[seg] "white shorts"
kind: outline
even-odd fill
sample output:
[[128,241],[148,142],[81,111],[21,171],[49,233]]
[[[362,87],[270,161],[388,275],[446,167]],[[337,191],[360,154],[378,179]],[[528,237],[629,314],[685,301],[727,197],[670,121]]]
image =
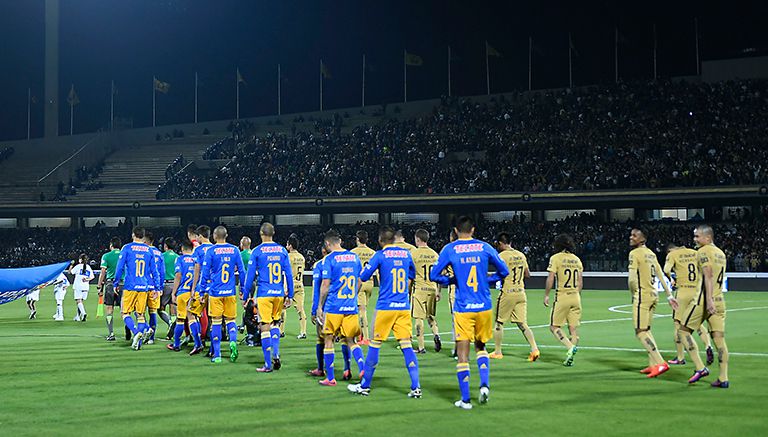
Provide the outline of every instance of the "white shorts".
[[74,289],[74,299],[76,300],[80,299],[85,300],[87,300],[88,294],[88,290],[82,290]]
[[67,289],[65,288],[66,289],[56,290],[55,289],[54,294],[55,300],[59,301],[63,301],[67,293]]
[[27,302],[32,301],[39,301],[40,294],[40,290],[39,289],[35,289],[37,290],[33,291],[28,294],[27,293],[26,300]]

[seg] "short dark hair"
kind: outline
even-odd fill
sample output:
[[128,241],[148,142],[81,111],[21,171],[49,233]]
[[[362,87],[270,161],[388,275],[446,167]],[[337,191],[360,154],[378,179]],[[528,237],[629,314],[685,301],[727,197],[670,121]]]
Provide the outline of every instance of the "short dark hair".
[[210,235],[211,231],[210,227],[206,225],[202,225],[198,227],[197,228],[195,232],[198,236],[199,236],[206,239],[210,239]]
[[556,251],[559,252],[566,250],[573,253],[575,250],[575,244],[573,238],[568,234],[563,233],[556,236],[553,244]]
[[271,223],[267,222],[263,222],[260,228],[260,234],[265,235],[263,236],[273,237],[275,234],[275,229],[274,227]]
[[194,248],[193,244],[191,241],[184,239],[181,244],[182,250],[193,250]]
[[451,229],[449,235],[449,240],[451,241],[455,241],[458,239],[458,235],[455,230],[456,229]]
[[144,239],[145,235],[145,228],[141,226],[136,226],[132,228],[132,233],[134,237],[140,239]]
[[461,233],[466,233],[464,234],[470,233],[475,226],[474,221],[468,216],[462,216],[457,219],[456,225],[456,229]]
[[87,264],[88,260],[88,258],[87,254],[83,253],[82,252],[79,256],[79,261],[83,263],[83,264]]
[[299,246],[298,238],[296,234],[295,233],[290,235],[287,241],[287,245],[288,243],[294,250],[298,250]]
[[187,233],[188,234],[192,233],[193,234],[197,234],[197,225],[193,224],[189,224],[186,229]]
[[649,236],[647,229],[641,226],[635,226],[631,229],[634,230],[635,230],[641,233],[646,240],[648,240]]
[[331,243],[340,243],[341,241],[341,237],[339,233],[335,230],[333,229],[329,229],[324,235],[324,241]]
[[505,232],[501,232],[496,236],[496,240],[498,243],[505,244],[510,244],[511,240],[511,237],[509,233]]
[[164,245],[171,250],[176,250],[177,243],[176,242],[174,238],[170,237],[166,237],[163,242]]
[[365,244],[367,244],[369,236],[366,230],[358,230],[355,234],[360,243]]
[[428,231],[424,229],[418,229],[415,233],[415,237],[419,239],[421,241],[426,243],[429,241],[430,235]]
[[392,228],[388,226],[380,227],[379,234],[379,242],[382,244],[390,244],[394,242],[395,236],[397,233]]
[[150,230],[146,230],[145,232],[145,236],[144,238],[150,242],[154,242],[154,235],[152,231]]
[[114,248],[119,248],[122,246],[122,242],[120,238],[118,237],[112,237],[110,240],[110,246]]
[[394,237],[399,238],[405,238],[402,229],[397,229],[399,230],[394,231]]

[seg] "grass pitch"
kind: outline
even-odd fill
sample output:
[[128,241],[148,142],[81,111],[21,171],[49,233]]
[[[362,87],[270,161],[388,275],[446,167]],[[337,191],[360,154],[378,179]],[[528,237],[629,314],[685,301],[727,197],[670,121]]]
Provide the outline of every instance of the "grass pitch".
[[[338,388],[321,387],[304,372],[315,365],[313,329],[309,326],[309,340],[296,340],[298,325],[295,310],[288,310],[287,335],[280,344],[284,368],[271,374],[256,374],[255,369],[263,363],[261,349],[242,346],[238,363],[231,364],[224,350],[224,364],[212,365],[207,358],[166,351],[164,339],[135,353],[122,339],[122,321],[115,319],[116,343],[106,343],[104,319],[96,319],[96,293],[87,301],[88,323],[72,322],[76,307],[69,291],[65,305],[66,322],[52,321],[55,305],[50,288],[41,292],[37,320],[27,320],[28,312],[23,299],[0,307],[0,435],[96,435],[227,434],[312,435],[343,434],[374,435],[416,434],[433,435],[509,434],[628,435],[767,435],[768,422],[763,414],[768,403],[768,344],[763,329],[768,311],[768,293],[728,293],[727,339],[730,352],[730,390],[711,389],[708,384],[717,377],[717,363],[710,367],[714,374],[692,387],[686,383],[693,366],[675,367],[658,379],[647,379],[637,371],[647,365],[647,356],[634,336],[628,306],[630,298],[626,291],[584,291],[580,349],[573,368],[561,366],[565,351],[547,330],[548,310],[542,306],[542,290],[528,291],[528,318],[543,354],[539,362],[526,363],[528,347],[519,331],[510,325],[505,333],[505,359],[492,362],[490,403],[465,412],[451,405],[459,396],[451,350],[450,315],[446,300],[438,304],[438,317],[445,347],[442,353],[433,353],[431,337],[427,337],[428,355],[419,355],[423,399],[407,399],[408,376],[394,341],[385,343],[369,399],[350,394],[340,379]],[[666,359],[673,357],[671,309],[662,301],[652,329]],[[477,396],[478,378],[473,356],[471,365],[473,398]],[[341,354],[337,345],[336,368],[341,369]]]

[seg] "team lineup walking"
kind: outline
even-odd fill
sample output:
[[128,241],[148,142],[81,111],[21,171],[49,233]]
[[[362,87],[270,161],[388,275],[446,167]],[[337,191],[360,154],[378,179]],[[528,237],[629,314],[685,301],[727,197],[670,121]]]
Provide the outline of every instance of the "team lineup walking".
[[[455,407],[472,410],[470,348],[474,347],[479,381],[477,400],[481,405],[490,401],[491,359],[503,359],[503,333],[506,322],[515,324],[530,347],[527,362],[536,362],[542,355],[527,321],[528,305],[524,281],[531,276],[526,256],[514,248],[509,233],[499,233],[491,244],[475,239],[475,225],[471,217],[458,218],[449,242],[439,254],[429,247],[430,233],[421,228],[414,233],[414,246],[404,241],[402,234],[386,225],[378,233],[379,251],[368,248],[369,234],[363,230],[356,234],[354,249],[344,249],[341,236],[333,229],[325,233],[321,246],[322,256],[312,267],[312,294],[309,318],[316,331],[316,367],[306,372],[325,387],[337,386],[337,376],[349,382],[348,391],[365,397],[373,394],[376,369],[382,364],[389,367],[395,364],[380,360],[380,349],[393,334],[410,380],[408,398],[424,397],[422,382],[430,378],[420,370],[418,355],[427,353],[424,328],[430,328],[436,353],[443,347],[435,316],[444,288],[448,288],[459,395]],[[304,310],[304,259],[295,235],[288,236],[284,247],[275,241],[276,229],[271,223],[263,223],[258,232],[261,243],[251,250],[251,238],[243,237],[238,247],[227,242],[227,228],[189,227],[188,238],[178,244],[171,238],[163,240],[163,251],[155,247],[153,233],[137,225],[132,231],[132,241],[122,247],[119,238],[112,238],[101,262],[97,288],[105,303],[106,341],[115,341],[113,314],[117,306],[125,323],[126,337],[136,351],[155,342],[158,318],[168,325],[168,351],[179,352],[191,342],[190,356],[201,354],[208,345],[207,356],[214,365],[222,362],[222,342],[228,346],[228,359],[234,363],[242,352],[239,344],[260,345],[264,364],[254,370],[267,374],[282,368],[281,339],[289,307],[295,304],[299,327],[298,342],[307,338],[307,316]],[[648,365],[639,371],[651,379],[685,363],[686,352],[694,365],[690,385],[709,375],[714,358],[711,342],[717,347],[720,375],[711,386],[728,389],[728,351],[725,341],[725,300],[722,292],[726,257],[715,245],[713,228],[702,224],[693,230],[694,249],[685,248],[684,242],[670,242],[663,270],[653,252],[645,246],[649,236],[645,229],[633,228],[629,234],[628,287],[631,297],[633,330],[648,355]],[[565,349],[564,367],[574,366],[580,338],[584,266],[574,252],[573,238],[565,233],[554,237],[543,303],[549,310],[549,329]],[[665,361],[651,330],[654,314],[659,305],[659,290],[663,291],[674,312],[676,358]],[[85,285],[94,277],[83,254],[70,271]],[[87,299],[87,287],[76,288],[77,321],[87,321],[82,301]],[[55,281],[58,303],[68,284],[64,274]],[[704,364],[692,332],[698,332],[707,351]],[[337,372],[336,343],[340,343],[343,371]],[[485,345],[493,339],[495,347],[490,355]],[[367,313],[374,301],[373,316],[368,324]],[[491,288],[499,289],[494,303]],[[238,313],[244,314],[239,326]]]

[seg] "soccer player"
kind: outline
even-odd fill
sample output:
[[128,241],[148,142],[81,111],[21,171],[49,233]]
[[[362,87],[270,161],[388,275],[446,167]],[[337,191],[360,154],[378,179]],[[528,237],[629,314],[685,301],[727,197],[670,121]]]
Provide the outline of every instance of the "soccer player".
[[694,383],[704,377],[708,376],[710,372],[702,363],[698,353],[698,347],[692,337],[692,332],[700,328],[703,322],[707,321],[712,338],[718,352],[719,378],[710,385],[717,388],[729,388],[728,370],[729,356],[725,338],[725,329],[726,307],[723,292],[723,282],[725,277],[727,260],[723,251],[714,244],[714,233],[710,225],[699,225],[694,232],[694,240],[698,248],[697,255],[697,264],[703,280],[700,284],[700,289],[697,298],[689,304],[685,311],[681,312],[683,326],[681,330],[684,336],[684,343],[691,358],[697,368],[688,383]]
[[[486,342],[492,338],[492,305],[489,285],[504,279],[509,273],[505,264],[491,245],[473,238],[475,230],[474,222],[470,217],[462,216],[457,221],[455,229],[458,240],[448,244],[441,250],[437,264],[432,267],[430,278],[441,285],[456,284],[456,293],[454,307],[454,326],[457,346],[458,362],[456,368],[461,397],[454,405],[465,410],[471,409],[470,388],[469,352],[470,342],[474,342],[480,379],[479,403],[487,403],[489,398],[489,377],[490,363],[485,346]],[[454,277],[443,274],[444,270],[452,266]],[[489,265],[494,265],[496,272],[489,275]]]
[[[696,299],[701,274],[698,269],[696,250],[672,243],[668,245],[668,252],[664,267],[664,272],[676,293],[676,299],[681,310],[686,309],[690,303]],[[684,356],[683,336],[680,331],[681,325],[680,318],[680,311],[673,311],[673,318],[675,329],[674,339],[677,353],[676,358],[668,361],[669,365],[682,365],[686,363]],[[708,331],[699,326],[698,333],[706,348],[706,365],[711,365],[714,360],[714,354],[711,345],[711,338]]]
[[[650,378],[659,376],[669,370],[669,365],[662,357],[658,350],[656,341],[651,332],[651,326],[655,310],[658,303],[658,297],[654,284],[662,270],[659,264],[655,253],[646,247],[647,233],[644,229],[633,228],[630,233],[629,242],[632,249],[629,254],[628,279],[629,290],[632,295],[634,327],[637,338],[649,353],[649,366],[641,371]],[[662,279],[661,284],[673,309],[677,309],[677,304],[666,281]]]
[[181,246],[182,250],[182,255],[175,260],[174,270],[173,299],[177,308],[177,316],[173,336],[173,344],[166,345],[168,349],[177,352],[181,350],[181,336],[184,331],[184,327],[186,320],[188,303],[191,295],[192,285],[194,279],[195,259],[193,255],[193,250],[192,243],[188,241],[184,241]]
[[208,291],[208,313],[211,320],[211,343],[213,350],[212,363],[221,363],[221,350],[222,322],[226,325],[228,336],[231,362],[235,362],[238,356],[237,341],[236,309],[237,305],[237,285],[236,274],[239,274],[241,288],[245,279],[244,268],[238,248],[226,242],[227,232],[225,226],[219,226],[214,229],[213,237],[216,244],[206,252],[201,270],[202,274],[201,282],[206,283],[211,282]]
[[198,236],[197,232],[198,226],[194,224],[189,224],[186,229],[187,235],[188,240],[192,243],[194,249],[201,244],[198,240]]
[[189,301],[187,304],[187,318],[194,344],[193,348],[189,355],[195,355],[203,351],[203,347],[202,337],[207,327],[201,325],[206,305],[206,295],[208,284],[203,282],[200,274],[200,270],[206,253],[209,248],[213,246],[210,241],[210,227],[203,225],[195,229],[195,236],[198,244],[195,248],[192,255],[195,260],[192,288]]
[[101,258],[100,267],[101,272],[99,278],[97,286],[99,297],[103,296],[105,308],[105,319],[108,330],[106,341],[115,341],[113,322],[114,305],[120,305],[121,295],[116,292],[114,287],[115,277],[115,272],[120,254],[120,250],[122,243],[119,237],[113,237],[110,241],[110,251],[103,254]]
[[300,332],[296,339],[306,339],[306,314],[304,308],[304,299],[305,295],[303,281],[303,274],[305,266],[305,258],[298,250],[298,237],[293,233],[289,238],[287,242],[286,248],[289,254],[289,258],[294,285],[294,292],[293,305],[295,306],[299,320]]
[[[164,279],[166,274],[164,261],[162,253],[154,244],[154,235],[149,229],[145,233],[145,243],[150,247],[154,260],[156,270],[155,281],[153,285],[153,289],[150,291],[147,305],[149,314],[149,323],[148,330],[146,334],[147,340],[147,344],[154,344],[155,334],[157,327],[157,320],[158,314],[161,304],[161,296],[164,291]],[[167,322],[170,329],[170,321]]]
[[[451,353],[451,357],[458,361],[458,357],[456,349],[456,337],[455,326],[454,309],[456,285],[452,283],[448,285],[448,300],[451,317],[451,323],[452,339],[454,343],[454,346]],[[458,237],[454,227],[449,233],[449,242],[457,241]],[[444,274],[450,278],[454,276],[452,267],[448,266]]]
[[[579,339],[578,328],[582,314],[580,294],[583,286],[582,278],[583,270],[582,261],[574,254],[575,246],[572,236],[565,234],[560,234],[555,239],[553,245],[556,253],[550,257],[549,264],[547,269],[549,273],[545,283],[544,306],[549,308],[549,296],[551,289],[555,286],[556,292],[550,315],[550,330],[553,334],[567,349],[566,359],[563,363],[564,366],[572,366],[577,349]],[[565,336],[561,328],[567,322],[571,338]]]
[[63,302],[67,293],[67,289],[70,285],[69,279],[63,271],[57,278],[54,283],[54,297],[56,301],[57,307],[56,312],[52,318],[56,321],[64,321],[63,308]]
[[416,247],[406,242],[402,230],[396,230],[395,233],[395,237],[393,245],[400,248],[404,248],[412,252]]
[[244,300],[247,305],[247,300],[252,299],[251,294],[255,278],[257,280],[256,289],[256,303],[260,319],[260,325],[262,344],[265,362],[264,366],[256,370],[265,374],[280,369],[281,365],[279,352],[281,315],[284,307],[289,307],[294,295],[294,284],[290,275],[291,267],[287,249],[273,241],[275,229],[271,223],[266,222],[261,225],[260,232],[262,243],[252,251],[244,286],[245,287]]
[[321,377],[325,377],[324,364],[324,347],[325,341],[323,331],[323,322],[317,318],[317,312],[319,305],[321,288],[323,276],[322,275],[323,263],[328,253],[328,251],[323,242],[321,249],[322,258],[314,263],[312,268],[313,274],[313,297],[311,311],[311,321],[316,328],[317,336],[316,352],[317,368],[307,371],[308,375],[312,376]]
[[529,362],[537,361],[540,355],[533,333],[527,324],[527,297],[525,291],[524,279],[531,277],[526,257],[523,253],[511,247],[511,238],[508,233],[502,232],[495,238],[500,257],[505,263],[510,273],[503,282],[496,305],[496,321],[494,335],[495,350],[488,356],[493,359],[503,359],[503,353],[502,348],[504,323],[509,322],[516,324],[529,344],[531,349],[528,358]]
[[318,382],[324,386],[336,386],[334,367],[334,337],[338,336],[342,338],[348,348],[352,350],[359,367],[362,367],[363,355],[362,350],[354,342],[360,328],[358,316],[357,297],[359,286],[359,276],[362,266],[358,257],[353,253],[342,248],[340,235],[335,231],[331,230],[325,234],[324,241],[329,253],[325,258],[322,264],[322,281],[319,302],[317,310],[317,319],[323,324],[324,346],[324,362],[326,378]]
[[352,392],[366,396],[370,395],[370,388],[374,373],[378,365],[380,347],[392,331],[400,346],[411,381],[409,398],[420,398],[422,394],[419,381],[418,360],[412,348],[412,327],[410,311],[409,282],[413,280],[416,274],[416,268],[411,255],[407,249],[394,246],[394,230],[389,227],[383,227],[379,232],[379,243],[382,249],[375,254],[362,272],[360,280],[365,281],[370,279],[374,271],[378,271],[380,280],[379,294],[374,315],[374,332],[368,352],[361,382],[349,385],[348,389]]
[[36,303],[39,301],[40,291],[39,287],[36,287],[26,295],[26,301],[28,308],[30,311],[29,319],[36,319]]
[[87,314],[84,305],[84,301],[87,300],[89,288],[90,288],[90,281],[94,278],[94,274],[91,268],[88,264],[88,256],[84,253],[79,256],[79,263],[70,269],[70,273],[74,275],[73,284],[74,297],[77,304],[77,314],[73,320],[78,321],[85,322],[87,318]]
[[[374,285],[374,281],[372,277],[370,280],[361,283],[358,295],[358,301],[359,317],[361,325],[359,341],[357,342],[361,345],[369,345],[369,330],[367,314],[367,307],[371,297]],[[365,230],[360,230],[356,232],[356,247],[350,251],[357,255],[364,268],[368,263],[376,251],[367,246],[369,236]]]
[[411,252],[416,269],[415,278],[412,283],[412,316],[414,320],[418,346],[417,353],[426,353],[424,335],[424,323],[426,319],[432,332],[436,352],[440,352],[442,346],[436,316],[436,305],[440,298],[440,287],[429,279],[429,272],[432,266],[437,262],[438,254],[427,245],[430,237],[429,232],[424,229],[418,229],[415,234],[416,249]]
[[[155,281],[156,268],[154,264],[154,257],[149,246],[144,243],[145,229],[140,226],[135,226],[132,232],[132,242],[125,245],[121,251],[115,273],[116,289],[118,293],[122,290],[121,312],[125,324],[131,331],[133,335],[133,341],[132,346],[134,350],[141,350],[143,334],[146,328],[144,315],[148,298],[148,291]],[[135,311],[137,319],[136,324],[130,315]],[[119,285],[122,280],[124,285]]]
[[[175,276],[175,263],[179,255],[175,252],[176,248],[176,241],[170,237],[166,237],[163,241],[163,246],[164,250],[162,254],[164,269],[164,280],[163,289],[160,301],[160,307],[158,311],[159,316],[168,326],[168,331],[165,339],[171,339],[173,333],[177,311],[173,299],[173,287]],[[164,309],[169,308],[170,315]]]

